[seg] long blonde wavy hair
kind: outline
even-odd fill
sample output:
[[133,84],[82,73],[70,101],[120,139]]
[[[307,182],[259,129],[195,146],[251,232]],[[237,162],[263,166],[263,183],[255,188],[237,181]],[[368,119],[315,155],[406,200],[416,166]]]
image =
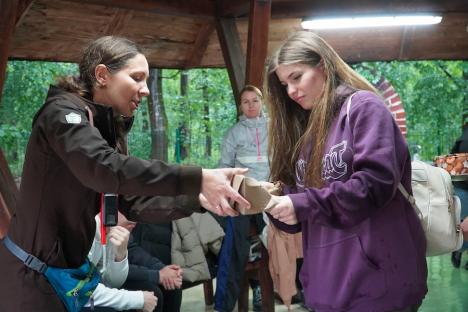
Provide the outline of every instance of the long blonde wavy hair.
[[[298,31],[290,36],[279,48],[270,59],[267,69],[264,89],[265,93],[265,101],[270,114],[269,135],[270,177],[272,181],[281,181],[290,185],[295,185],[295,165],[304,146],[312,143],[309,159],[304,178],[306,185],[310,187],[320,187],[324,184],[321,177],[322,159],[325,145],[331,123],[341,107],[335,100],[336,89],[341,83],[357,90],[367,90],[378,93],[376,89],[364,78],[347,65],[338,55],[322,38],[310,31]],[[276,70],[279,65],[289,65],[292,64],[304,64],[313,67],[322,65],[325,76],[325,81],[320,98],[310,111],[305,110],[290,98],[287,93],[286,88],[282,86],[276,74]]]

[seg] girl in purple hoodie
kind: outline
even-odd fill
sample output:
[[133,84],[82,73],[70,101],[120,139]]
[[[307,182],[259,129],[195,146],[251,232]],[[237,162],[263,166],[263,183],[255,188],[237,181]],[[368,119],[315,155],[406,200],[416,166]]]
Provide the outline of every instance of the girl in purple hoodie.
[[283,196],[277,196],[278,203],[270,212],[272,221],[281,230],[291,233],[303,231],[304,262],[300,275],[307,306],[320,312],[351,311],[361,312],[417,311],[427,291],[426,279],[427,275],[425,256],[426,243],[424,233],[417,216],[412,207],[397,189],[400,181],[407,190],[411,190],[411,164],[407,145],[392,116],[371,84],[349,67],[323,39],[311,32],[301,31],[291,35],[270,60],[265,88],[271,121],[269,127],[269,149],[271,160],[271,179],[284,182]]

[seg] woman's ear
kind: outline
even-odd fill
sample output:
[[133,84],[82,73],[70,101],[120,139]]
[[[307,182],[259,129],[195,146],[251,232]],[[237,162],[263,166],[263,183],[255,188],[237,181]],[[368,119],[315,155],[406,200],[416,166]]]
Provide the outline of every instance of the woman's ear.
[[95,71],[95,75],[97,83],[99,87],[104,87],[106,86],[109,79],[110,74],[107,68],[104,64],[100,64],[96,66]]
[[317,66],[317,68],[319,68],[323,73],[325,69],[323,58],[319,61],[319,62]]

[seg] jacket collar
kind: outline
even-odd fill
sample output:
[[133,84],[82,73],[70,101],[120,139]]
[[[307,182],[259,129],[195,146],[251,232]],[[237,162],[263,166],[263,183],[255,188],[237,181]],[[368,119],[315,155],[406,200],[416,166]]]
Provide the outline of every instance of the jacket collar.
[[[58,87],[51,85],[47,97],[47,102],[54,98],[62,98],[70,101],[80,106],[84,109],[86,105],[92,110],[94,125],[100,132],[103,137],[108,143],[111,146],[116,147],[116,125],[118,125],[119,129],[123,130],[125,135],[129,132],[133,124],[134,117],[124,117],[119,115],[115,115],[113,109],[111,107],[98,103],[92,101],[75,93],[69,92]],[[36,119],[43,107],[34,118]],[[88,116],[87,111],[85,116]]]

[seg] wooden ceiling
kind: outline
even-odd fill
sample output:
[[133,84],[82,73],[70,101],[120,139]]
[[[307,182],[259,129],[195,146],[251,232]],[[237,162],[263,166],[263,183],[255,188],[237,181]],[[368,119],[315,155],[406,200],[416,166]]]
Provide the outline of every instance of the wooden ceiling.
[[[9,53],[10,59],[43,60],[77,62],[81,47],[91,39],[108,34],[124,36],[134,40],[144,48],[151,67],[168,68],[220,67],[225,65],[215,26],[218,18],[234,18],[244,51],[247,46],[249,0],[231,1],[223,0],[53,0],[35,0],[19,19],[12,40]],[[377,0],[354,1],[324,0],[296,1],[292,0],[272,0],[268,52],[272,52],[292,31],[300,29],[301,19],[305,16],[314,16],[352,14],[429,12],[442,14],[443,19],[441,24],[433,26],[419,26],[388,28],[318,31],[338,52],[348,62],[383,60],[456,59],[468,59],[468,0],[405,1]]]

